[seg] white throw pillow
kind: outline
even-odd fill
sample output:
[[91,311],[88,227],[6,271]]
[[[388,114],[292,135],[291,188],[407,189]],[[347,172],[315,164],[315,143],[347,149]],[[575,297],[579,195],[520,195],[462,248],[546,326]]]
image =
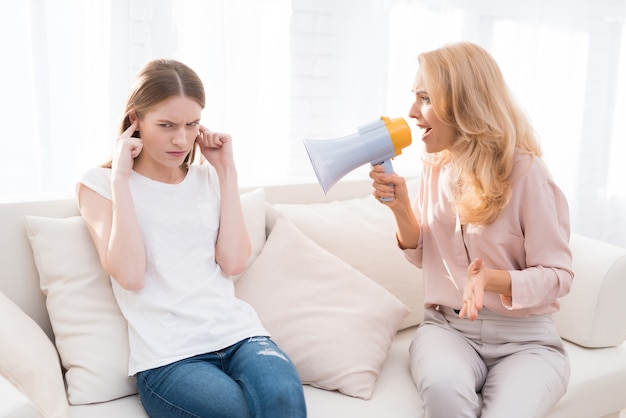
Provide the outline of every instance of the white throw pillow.
[[46,304],[55,337],[55,342],[64,367],[67,371],[65,376],[69,402],[74,405],[107,401],[132,394],[137,392],[135,380],[127,376],[129,351],[127,324],[119,309],[114,297],[109,277],[101,267],[97,252],[81,216],[66,218],[49,218],[26,216],[27,229],[40,279],[40,285],[46,296]]
[[[398,248],[395,236],[396,226],[393,215],[389,209],[375,200],[371,195],[367,197],[312,204],[274,204],[267,208],[268,216],[268,230],[272,225],[272,208],[288,218],[295,226],[316,243],[341,259],[392,293],[410,309],[411,313],[406,317],[401,325],[401,329],[417,325],[423,320],[424,312],[423,300],[422,271],[407,261],[402,251]],[[418,180],[413,180],[407,183],[413,195],[418,186]]]
[[[137,393],[135,379],[127,376],[129,351],[127,324],[115,300],[109,276],[102,270],[97,252],[82,217],[50,218],[26,216],[27,229],[40,279],[40,286],[47,297],[46,302],[57,346],[66,374],[68,398],[71,404],[85,404],[106,401]],[[252,251],[248,264],[252,263],[261,250],[265,242],[265,196],[262,188],[241,195],[243,214],[252,242]]]
[[365,399],[370,398],[392,340],[408,311],[407,307],[389,292],[335,256],[314,243],[285,218],[279,216],[261,253],[236,285],[237,296],[251,304],[256,310],[262,322],[277,343],[289,356],[294,363],[303,383],[329,390],[337,390],[344,394]]
[[13,302],[0,291],[0,358],[0,373],[27,397],[37,408],[42,417],[49,418],[69,417],[69,411],[58,354],[53,345],[41,328]]

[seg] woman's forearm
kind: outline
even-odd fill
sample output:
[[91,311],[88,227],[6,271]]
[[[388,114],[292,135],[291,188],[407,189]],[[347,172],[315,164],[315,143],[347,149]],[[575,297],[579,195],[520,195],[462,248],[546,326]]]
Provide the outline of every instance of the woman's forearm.
[[404,205],[393,210],[396,222],[397,230],[396,236],[399,244],[402,249],[413,249],[417,247],[420,237],[421,230],[420,226],[410,205]]
[[245,223],[238,186],[237,175],[236,169],[234,165],[227,168],[222,168],[218,173],[220,185],[221,200],[220,203],[220,226],[215,250],[216,260],[223,272],[230,275],[236,275],[241,273],[245,268],[246,264],[251,252],[251,245],[249,235]]
[[146,263],[145,247],[142,233],[140,229],[127,178],[120,178],[112,176],[112,205],[111,228],[108,244],[106,249],[105,268],[110,275],[123,287],[128,290],[138,290],[143,288]]

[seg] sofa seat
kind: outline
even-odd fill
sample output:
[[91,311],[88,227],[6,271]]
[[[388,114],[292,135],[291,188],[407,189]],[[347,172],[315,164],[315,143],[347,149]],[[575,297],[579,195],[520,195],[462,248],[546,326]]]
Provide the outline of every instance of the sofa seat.
[[626,342],[615,347],[587,349],[572,343],[565,341],[565,346],[570,357],[572,365],[571,375],[567,392],[557,405],[553,409],[548,416],[552,418],[573,418],[614,416],[618,418],[619,414],[612,413],[623,407],[626,396]]
[[[379,418],[389,416],[395,418],[414,418],[421,417],[422,403],[411,377],[408,366],[408,349],[416,328],[410,328],[401,331],[396,335],[376,385],[376,389],[371,399],[365,400],[344,395],[336,391],[328,391],[309,386],[304,386],[309,418]],[[626,397],[626,343],[616,347],[589,350],[566,341],[565,345],[572,362],[572,371],[568,391],[551,412],[548,418],[598,418],[609,415],[623,404],[618,400]],[[118,416],[147,417],[137,396],[131,396],[99,404],[73,406],[70,411],[72,418],[108,418]]]
[[[399,332],[394,340],[386,362],[379,377],[373,397],[368,401],[347,397],[336,392],[323,391],[312,387],[304,387],[310,418],[378,418],[388,416],[396,418],[412,418],[421,417],[422,403],[411,377],[408,365],[409,360],[408,351],[415,329],[411,328]],[[626,396],[626,343],[616,347],[594,349],[590,351],[570,342],[565,341],[565,346],[572,362],[572,371],[567,393],[551,411],[548,418],[597,418],[608,416],[623,405],[623,400]],[[607,390],[607,379],[611,381],[612,390]],[[393,410],[388,408],[393,404]]]

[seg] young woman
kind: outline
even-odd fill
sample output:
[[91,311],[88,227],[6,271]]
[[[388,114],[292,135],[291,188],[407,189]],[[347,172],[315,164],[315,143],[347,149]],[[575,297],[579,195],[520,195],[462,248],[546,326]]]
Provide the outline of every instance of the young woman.
[[568,206],[565,197],[549,175],[531,126],[512,98],[496,62],[484,49],[472,43],[456,43],[420,55],[414,87],[415,101],[408,114],[424,132],[422,138],[426,151],[420,191],[412,207],[409,201],[405,179],[387,173],[378,165],[371,170],[375,197],[394,197],[391,202],[381,202],[391,209],[396,219],[398,244],[410,262],[423,269],[426,313],[410,347],[411,373],[423,400],[425,417],[544,417],[565,392],[569,378],[569,361],[551,317],[559,308],[558,298],[568,293],[573,280]]
[[[226,134],[213,132],[200,124],[201,112],[205,104],[204,88],[197,74],[184,64],[173,60],[154,60],[144,66],[128,99],[119,137],[110,163],[86,172],[77,187],[79,206],[97,248],[102,266],[110,276],[117,301],[128,322],[130,350],[129,375],[135,375],[142,404],[151,417],[249,417],[290,418],[306,416],[302,386],[293,364],[268,336],[252,307],[235,297],[233,281],[227,276],[243,272],[250,252],[250,242],[243,218],[231,137]],[[198,151],[209,163],[192,164]]]

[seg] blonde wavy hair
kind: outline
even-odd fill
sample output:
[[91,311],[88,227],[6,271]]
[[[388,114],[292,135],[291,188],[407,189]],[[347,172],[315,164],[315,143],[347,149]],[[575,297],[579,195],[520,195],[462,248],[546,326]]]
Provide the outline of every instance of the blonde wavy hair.
[[515,149],[541,158],[541,149],[532,126],[524,113],[516,103],[505,82],[499,67],[491,55],[480,46],[467,42],[460,42],[420,54],[418,58],[426,90],[431,101],[435,115],[444,123],[456,129],[457,137],[450,149],[425,157],[425,163],[441,166],[449,164],[453,170],[455,202],[462,224],[486,225],[493,222],[510,200],[512,182],[511,175]]

